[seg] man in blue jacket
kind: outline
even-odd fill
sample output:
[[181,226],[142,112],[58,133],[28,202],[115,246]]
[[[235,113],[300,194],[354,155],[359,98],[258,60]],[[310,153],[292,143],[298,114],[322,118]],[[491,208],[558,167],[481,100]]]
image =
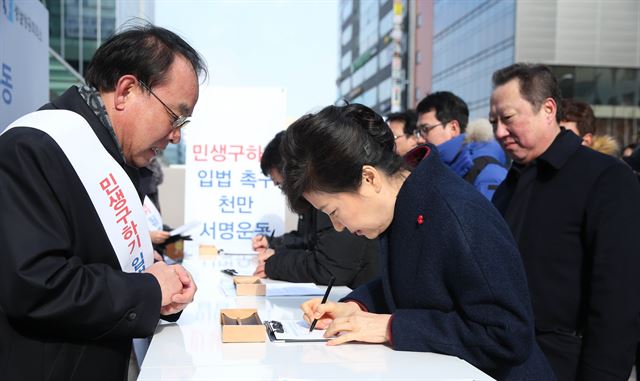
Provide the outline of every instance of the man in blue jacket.
[[507,172],[506,167],[507,159],[502,149],[495,140],[490,126],[487,122],[479,121],[474,122],[467,128],[469,112],[466,103],[452,92],[442,91],[429,94],[417,105],[418,123],[416,130],[419,144],[429,143],[437,146],[442,160],[452,169],[483,194],[490,201],[498,185],[505,179]]

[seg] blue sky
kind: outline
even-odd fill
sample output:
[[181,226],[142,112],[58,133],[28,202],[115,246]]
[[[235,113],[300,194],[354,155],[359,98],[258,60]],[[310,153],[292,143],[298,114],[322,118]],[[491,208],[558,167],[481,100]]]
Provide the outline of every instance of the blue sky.
[[201,0],[197,1],[157,0],[155,7],[155,23],[178,33],[196,48],[206,59],[209,70],[208,86],[272,86],[287,88],[287,117],[296,118],[305,113],[333,103],[336,98],[336,90],[338,42],[338,0],[299,0],[295,1],[255,0]]

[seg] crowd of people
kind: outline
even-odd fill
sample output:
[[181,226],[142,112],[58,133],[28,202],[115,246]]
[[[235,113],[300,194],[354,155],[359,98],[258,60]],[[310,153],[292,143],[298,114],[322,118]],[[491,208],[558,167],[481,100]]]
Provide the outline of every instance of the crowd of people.
[[[627,146],[619,159],[616,139],[596,133],[595,116],[587,103],[562,98],[557,80],[545,65],[516,63],[493,73],[489,118],[469,121],[468,107],[460,97],[446,90],[429,94],[413,109],[383,117],[361,104],[332,105],[299,118],[267,144],[261,160],[261,171],[282,189],[292,210],[299,214],[298,230],[277,237],[257,236],[251,241],[258,258],[257,276],[290,281],[327,284],[331,277],[354,290],[337,303],[312,299],[301,305],[303,318],[325,332],[331,346],[354,341],[384,344],[396,350],[440,353],[460,357],[498,380],[627,380],[637,358],[640,339],[639,256],[635,222],[640,213],[640,148]],[[85,85],[73,86],[59,98],[14,122],[0,136],[0,239],[4,244],[0,279],[0,375],[7,380],[126,380],[133,339],[151,336],[160,319],[175,321],[198,290],[189,272],[179,264],[168,265],[154,252],[152,244],[162,244],[168,237],[148,230],[141,203],[158,192],[149,182],[156,154],[170,143],[177,143],[198,99],[199,79],[207,74],[205,63],[191,46],[172,31],[146,24],[117,33],[100,46],[87,70]]]

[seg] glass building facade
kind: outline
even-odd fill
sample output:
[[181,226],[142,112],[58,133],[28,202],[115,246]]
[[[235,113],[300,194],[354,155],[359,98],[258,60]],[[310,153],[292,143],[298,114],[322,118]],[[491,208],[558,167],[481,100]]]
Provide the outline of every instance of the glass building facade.
[[50,47],[62,57],[78,72],[82,74],[96,49],[103,41],[114,33],[116,26],[116,6],[114,0],[48,0],[44,2],[50,13]]
[[[621,34],[611,34],[617,21],[624,22],[627,27],[622,35],[629,41],[638,40],[633,15],[639,12],[632,2],[610,2],[598,1],[574,4],[559,1],[531,2],[508,0],[433,0],[433,22],[432,91],[446,90],[454,92],[468,103],[471,118],[487,117],[492,89],[491,78],[494,71],[518,61],[539,62],[549,65],[559,81],[563,97],[577,99],[591,104],[597,118],[597,134],[610,134],[624,145],[639,140],[640,120],[640,69],[632,63],[637,62],[616,50],[621,46],[614,41],[608,42],[606,37]],[[592,32],[593,28],[580,29],[585,22],[571,24],[575,6],[592,22],[608,25],[607,30],[594,29],[598,32],[590,36],[592,40],[601,41],[602,49],[586,52],[580,49],[585,31]],[[627,60],[625,64],[609,60],[610,56],[620,56]],[[538,24],[543,21],[547,22],[543,34]],[[632,14],[627,18],[620,18],[622,14]],[[572,28],[560,28],[572,24]],[[610,18],[616,15],[620,20]]]
[[515,0],[471,0],[459,1],[435,0],[433,18],[433,64],[432,91],[450,90],[467,102],[471,117],[487,117],[489,109],[489,102],[491,91],[491,77],[494,71],[514,62],[515,20]]
[[[393,0],[341,0],[339,4],[340,29],[339,36],[339,61],[337,85],[337,100],[345,100],[351,103],[361,103],[371,107],[383,115],[390,111],[392,87],[391,78],[391,65],[393,50],[393,41],[391,37],[393,26]],[[403,56],[402,60],[404,72],[406,72],[407,54],[406,44],[407,16],[406,0],[403,0],[403,35],[402,46]],[[402,93],[402,104],[406,106],[406,85]]]
[[573,98],[590,104],[594,110],[596,117],[596,134],[607,134],[612,136],[624,145],[640,140],[639,132],[640,128],[640,69],[634,68],[624,68],[577,66],[567,66],[549,65],[558,80],[563,98]]
[[561,66],[550,66],[559,82],[563,97],[568,98],[574,98],[588,103],[592,105],[626,106],[640,106],[640,69],[630,68],[595,67]]
[[49,12],[50,62],[50,98],[55,98],[67,89],[70,85],[82,82],[82,78],[86,67],[98,46],[116,30],[116,7],[115,0],[41,0]]

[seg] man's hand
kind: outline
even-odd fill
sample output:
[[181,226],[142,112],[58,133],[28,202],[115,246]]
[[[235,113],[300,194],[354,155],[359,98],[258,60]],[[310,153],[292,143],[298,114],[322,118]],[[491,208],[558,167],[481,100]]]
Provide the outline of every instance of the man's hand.
[[174,270],[175,266],[168,266],[165,262],[159,261],[161,262],[156,262],[144,271],[151,274],[156,278],[160,286],[162,295],[162,301],[161,303],[162,307],[170,304],[174,295],[181,292],[183,288],[183,284],[177,272]]
[[155,230],[150,232],[151,240],[153,244],[161,244],[165,242],[170,236],[169,232],[159,230]]
[[172,265],[172,267],[179,278],[182,285],[181,291],[173,295],[169,304],[161,308],[161,315],[167,315],[174,314],[183,310],[189,304],[193,301],[197,288],[196,284],[191,275],[182,265]]

